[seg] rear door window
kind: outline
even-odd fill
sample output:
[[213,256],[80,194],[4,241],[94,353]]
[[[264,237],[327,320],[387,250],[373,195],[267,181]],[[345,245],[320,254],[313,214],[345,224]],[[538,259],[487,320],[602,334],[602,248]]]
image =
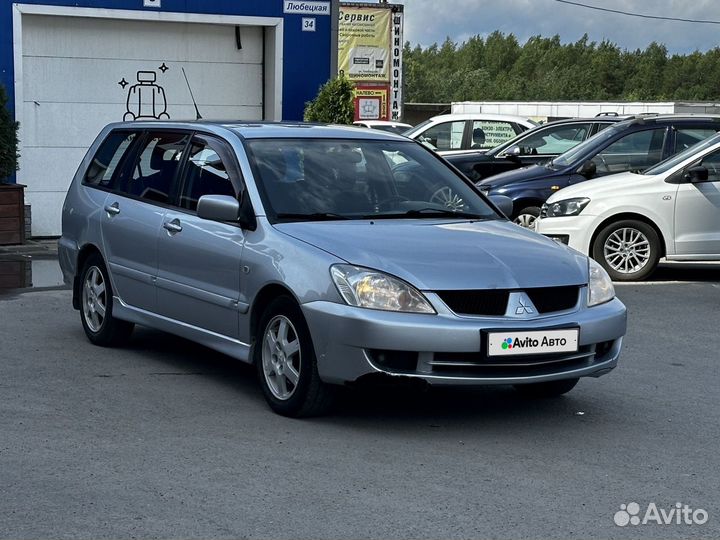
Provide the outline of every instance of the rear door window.
[[609,145],[595,156],[592,160],[595,164],[597,173],[601,175],[629,171],[639,171],[658,163],[662,158],[666,131],[665,127],[633,132],[622,137]]
[[83,180],[83,184],[106,188],[112,188],[114,179],[118,177],[121,163],[129,156],[132,144],[137,139],[138,133],[134,132],[120,131],[116,131],[110,133],[100,145],[87,170]]
[[710,127],[683,127],[676,130],[675,153],[680,152],[694,145],[715,134],[717,130]]
[[121,194],[146,200],[150,202],[169,204],[171,199],[171,194],[177,174],[179,166],[190,137],[188,133],[178,132],[148,132],[142,142],[138,157],[128,175],[124,175],[117,191]]

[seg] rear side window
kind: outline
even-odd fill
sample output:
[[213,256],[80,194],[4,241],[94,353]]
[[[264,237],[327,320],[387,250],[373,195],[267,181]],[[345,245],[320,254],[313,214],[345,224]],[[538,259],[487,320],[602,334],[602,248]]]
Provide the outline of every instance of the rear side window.
[[95,155],[86,172],[83,183],[87,185],[109,188],[111,188],[119,165],[127,155],[138,134],[133,132],[122,132],[116,131],[110,133],[100,146]]
[[538,131],[518,143],[522,155],[540,155],[545,154],[554,155],[558,155],[574,147],[585,139],[592,125],[588,124],[577,124],[556,126],[552,126],[547,129]]
[[717,130],[707,127],[686,127],[682,128],[678,128],[676,132],[676,143],[675,152],[680,152],[698,143],[715,134]]
[[512,124],[508,122],[500,121],[483,120],[481,121],[474,121],[472,127],[472,135],[470,145],[471,149],[489,149],[499,145],[515,137],[517,134]]
[[149,132],[142,142],[138,158],[129,174],[123,176],[117,191],[122,194],[143,199],[154,202],[169,203],[172,188],[178,168],[189,139],[189,135],[184,133],[168,132]]

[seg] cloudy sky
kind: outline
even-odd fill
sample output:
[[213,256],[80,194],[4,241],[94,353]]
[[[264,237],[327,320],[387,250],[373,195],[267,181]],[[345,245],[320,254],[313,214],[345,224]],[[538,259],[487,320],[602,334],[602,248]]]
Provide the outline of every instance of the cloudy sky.
[[[704,24],[651,20],[597,11],[560,3],[555,0],[390,0],[405,5],[406,15],[405,39],[414,44],[428,45],[441,42],[448,36],[455,41],[462,41],[473,35],[486,35],[496,30],[515,34],[521,42],[534,35],[550,36],[559,34],[563,42],[574,42],[587,32],[591,40],[599,41],[606,38],[627,49],[643,48],[653,41],[664,43],[671,53],[687,53],[696,50],[705,51],[720,45],[720,24]],[[576,0],[584,4],[650,15],[720,21],[720,0]]]

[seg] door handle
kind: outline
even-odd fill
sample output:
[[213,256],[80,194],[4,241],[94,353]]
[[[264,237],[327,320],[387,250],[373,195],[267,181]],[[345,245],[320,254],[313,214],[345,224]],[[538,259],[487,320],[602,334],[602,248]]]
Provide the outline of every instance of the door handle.
[[104,209],[110,217],[111,217],[120,213],[119,203],[115,202],[111,205],[105,205]]
[[173,234],[182,231],[182,227],[180,223],[179,219],[176,218],[169,222],[164,222],[163,226],[169,233]]

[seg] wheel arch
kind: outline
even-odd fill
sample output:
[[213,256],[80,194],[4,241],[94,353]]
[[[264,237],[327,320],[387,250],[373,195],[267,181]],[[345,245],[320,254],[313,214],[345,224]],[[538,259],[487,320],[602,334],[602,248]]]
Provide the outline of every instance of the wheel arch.
[[642,222],[653,228],[658,236],[660,243],[660,258],[665,257],[666,256],[667,248],[665,238],[659,226],[653,220],[642,214],[631,212],[623,212],[608,217],[597,226],[590,239],[587,253],[592,256],[594,244],[601,231],[609,225],[615,222],[626,220],[634,220]]
[[513,202],[513,218],[516,217],[520,210],[530,206],[541,208],[545,201],[539,195],[530,193],[526,193],[521,196],[514,199]]

